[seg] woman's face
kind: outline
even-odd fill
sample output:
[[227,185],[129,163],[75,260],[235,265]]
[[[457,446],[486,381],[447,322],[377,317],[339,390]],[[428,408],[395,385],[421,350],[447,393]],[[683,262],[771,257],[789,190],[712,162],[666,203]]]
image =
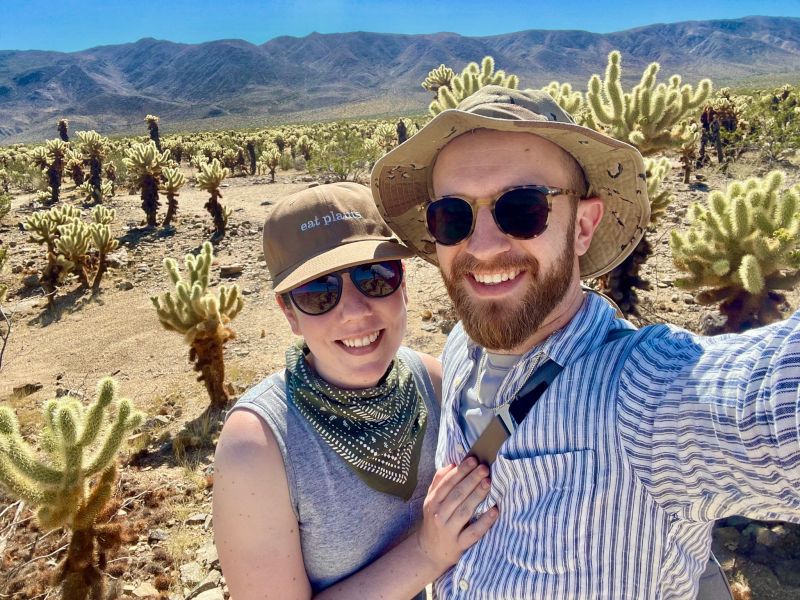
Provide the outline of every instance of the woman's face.
[[388,296],[380,298],[367,297],[356,288],[348,274],[342,274],[343,285],[341,298],[335,307],[322,315],[308,315],[301,312],[293,305],[287,306],[280,296],[275,296],[295,335],[302,336],[310,350],[309,362],[319,376],[331,384],[344,389],[361,389],[375,386],[385,373],[396,354],[406,331],[407,315],[407,293],[404,279],[400,288]]

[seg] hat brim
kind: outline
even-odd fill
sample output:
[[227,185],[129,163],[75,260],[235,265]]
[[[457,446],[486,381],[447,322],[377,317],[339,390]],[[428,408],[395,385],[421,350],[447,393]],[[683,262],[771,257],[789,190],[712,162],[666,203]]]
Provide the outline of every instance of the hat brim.
[[645,168],[641,155],[634,147],[588,128],[576,124],[552,121],[500,119],[454,109],[442,112],[410,139],[385,155],[376,163],[371,176],[373,196],[383,217],[401,240],[425,260],[438,265],[434,241],[426,229],[423,209],[426,202],[434,196],[431,186],[433,164],[440,150],[459,135],[478,129],[532,133],[553,142],[575,158],[582,168],[589,185],[589,196],[599,197],[604,201],[605,211],[589,249],[580,259],[581,278],[598,277],[620,264],[634,249],[644,234],[650,218],[650,206],[647,196]]
[[297,267],[279,275],[273,281],[273,292],[282,294],[328,273],[371,262],[408,258],[414,256],[414,251],[396,241],[383,240],[361,240],[343,244],[304,262]]

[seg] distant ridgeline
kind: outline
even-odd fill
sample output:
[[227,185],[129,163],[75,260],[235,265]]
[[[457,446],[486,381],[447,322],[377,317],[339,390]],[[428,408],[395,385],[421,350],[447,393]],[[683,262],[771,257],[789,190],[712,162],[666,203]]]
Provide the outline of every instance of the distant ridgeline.
[[585,82],[590,74],[601,71],[612,48],[621,51],[632,74],[654,60],[659,61],[665,72],[680,72],[688,83],[710,76],[717,85],[768,85],[800,81],[800,18],[750,17],[741,19],[655,25],[609,34],[596,34],[583,31],[528,31],[488,37],[465,37],[452,33],[409,35],[365,33],[312,34],[303,38],[279,37],[257,46],[240,40],[225,40],[193,45],[146,39],[130,44],[100,47],[80,52],[0,51],[0,144],[39,140],[51,136],[55,118],[68,117],[74,129],[95,129],[104,134],[137,132],[143,114],[158,114],[174,128],[202,130],[215,128],[256,127],[282,122],[372,116],[421,114],[428,102],[418,83],[441,62],[458,69],[477,57],[488,55],[531,87],[546,85],[551,80]]

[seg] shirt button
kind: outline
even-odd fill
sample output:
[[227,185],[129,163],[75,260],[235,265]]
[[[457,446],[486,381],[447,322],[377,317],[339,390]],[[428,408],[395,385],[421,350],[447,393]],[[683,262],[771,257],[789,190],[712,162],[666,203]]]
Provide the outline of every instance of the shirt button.
[[463,591],[467,591],[469,587],[468,583],[465,579],[461,579],[459,582],[459,588]]
[[456,445],[456,450],[460,453],[466,452],[465,451],[465,449],[463,445],[459,443],[459,444]]

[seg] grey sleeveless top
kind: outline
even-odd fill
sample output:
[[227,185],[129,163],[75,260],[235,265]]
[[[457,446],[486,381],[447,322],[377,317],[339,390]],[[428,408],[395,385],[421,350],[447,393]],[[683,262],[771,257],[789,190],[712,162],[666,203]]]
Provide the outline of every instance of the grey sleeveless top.
[[[373,490],[360,480],[339,456],[335,454],[287,399],[284,370],[273,374],[246,392],[229,411],[228,416],[236,409],[248,409],[264,420],[273,432],[282,453],[293,509],[299,525],[300,540],[306,572],[313,591],[317,593],[366,566],[407,537],[422,518],[422,504],[435,471],[434,460],[438,433],[440,408],[428,373],[417,354],[402,346],[397,354],[411,369],[418,389],[429,410],[420,459],[417,485],[409,501]],[[417,598],[426,598],[423,591]]]

